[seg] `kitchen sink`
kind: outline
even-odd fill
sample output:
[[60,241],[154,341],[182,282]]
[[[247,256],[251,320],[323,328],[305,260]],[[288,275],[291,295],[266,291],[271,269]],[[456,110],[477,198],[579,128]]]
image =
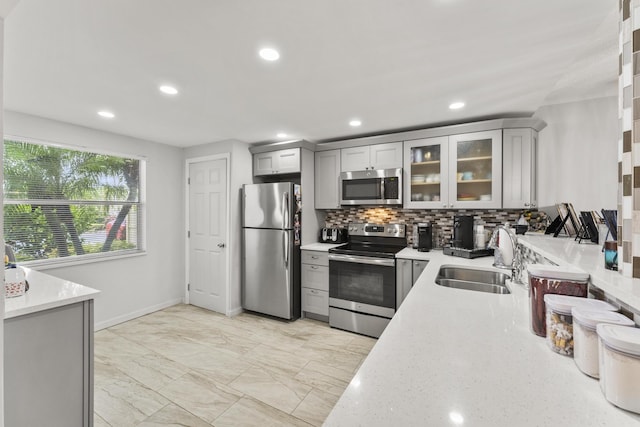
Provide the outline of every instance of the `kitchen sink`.
[[494,270],[471,268],[460,266],[443,265],[440,269],[435,281],[440,286],[498,294],[509,294],[510,292],[506,285],[506,281],[510,276],[505,273]]

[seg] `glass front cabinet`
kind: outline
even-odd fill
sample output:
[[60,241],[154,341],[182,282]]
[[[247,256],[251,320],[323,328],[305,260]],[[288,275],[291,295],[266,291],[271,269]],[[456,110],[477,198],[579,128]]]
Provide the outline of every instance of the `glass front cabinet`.
[[408,175],[405,180],[405,208],[439,209],[490,208],[500,208],[502,200],[501,188],[502,166],[502,130],[489,131],[431,138],[405,142],[405,170]]

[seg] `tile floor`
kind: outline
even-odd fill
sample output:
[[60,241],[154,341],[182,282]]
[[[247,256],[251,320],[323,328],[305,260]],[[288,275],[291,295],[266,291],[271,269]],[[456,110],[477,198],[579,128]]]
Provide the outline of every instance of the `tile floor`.
[[326,323],[305,319],[287,323],[246,313],[230,318],[189,305],[177,305],[95,333],[95,412],[94,423],[95,427],[158,426],[298,426],[321,425],[366,356],[375,343],[374,339],[330,328]]

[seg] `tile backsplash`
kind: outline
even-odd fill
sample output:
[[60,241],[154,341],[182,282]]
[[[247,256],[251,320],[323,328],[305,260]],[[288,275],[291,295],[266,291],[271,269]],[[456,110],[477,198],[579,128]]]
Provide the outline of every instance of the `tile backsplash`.
[[445,245],[450,240],[453,232],[453,219],[455,215],[474,215],[476,224],[485,225],[487,229],[492,229],[497,225],[506,223],[515,224],[522,212],[521,210],[500,210],[494,209],[472,210],[423,210],[382,207],[355,207],[343,209],[326,210],[325,227],[346,227],[349,222],[390,223],[402,223],[407,225],[407,238],[408,244],[412,244],[412,231],[414,223],[423,222],[429,222],[442,233]]

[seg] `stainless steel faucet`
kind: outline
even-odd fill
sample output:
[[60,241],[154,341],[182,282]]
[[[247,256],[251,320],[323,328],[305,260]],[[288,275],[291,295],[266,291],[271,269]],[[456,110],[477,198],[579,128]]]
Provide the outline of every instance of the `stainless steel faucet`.
[[[497,225],[494,230],[491,238],[488,247],[494,249],[494,262],[493,266],[499,268],[509,269],[513,271],[516,265],[517,253],[517,238],[512,230],[506,225]],[[504,230],[509,237],[509,239],[512,249],[513,258],[509,264],[505,263],[504,255],[499,244],[499,230]]]

